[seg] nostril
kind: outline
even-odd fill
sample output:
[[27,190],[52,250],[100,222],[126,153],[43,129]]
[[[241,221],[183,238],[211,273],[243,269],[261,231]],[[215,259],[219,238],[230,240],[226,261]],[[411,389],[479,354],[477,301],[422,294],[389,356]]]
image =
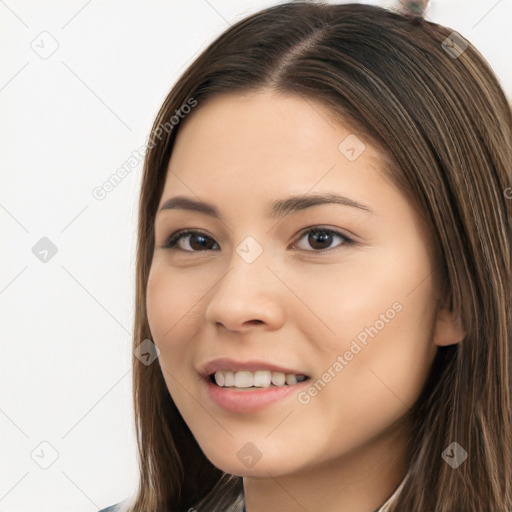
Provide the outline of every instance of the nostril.
[[253,319],[255,320],[251,320],[244,322],[247,324],[254,325],[258,325],[264,323],[263,321],[258,319]]

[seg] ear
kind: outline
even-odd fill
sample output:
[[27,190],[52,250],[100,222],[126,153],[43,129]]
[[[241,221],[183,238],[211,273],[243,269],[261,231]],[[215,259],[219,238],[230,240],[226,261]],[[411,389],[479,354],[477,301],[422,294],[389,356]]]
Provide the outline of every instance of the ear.
[[438,310],[435,322],[433,340],[434,344],[440,346],[447,346],[457,344],[465,337],[466,333],[459,321],[455,317],[454,313],[448,307],[443,307]]

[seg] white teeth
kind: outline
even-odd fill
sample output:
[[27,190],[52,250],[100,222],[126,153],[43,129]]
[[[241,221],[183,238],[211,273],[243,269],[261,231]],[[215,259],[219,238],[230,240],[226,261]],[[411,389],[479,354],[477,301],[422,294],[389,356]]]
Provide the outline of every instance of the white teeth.
[[297,380],[295,375],[293,374],[287,374],[286,377],[286,384],[289,385],[293,385],[297,383]]
[[244,370],[235,372],[223,370],[225,371],[217,371],[214,376],[216,384],[222,387],[227,387],[248,388],[252,387],[267,388],[271,385],[281,387],[285,385],[293,385],[306,379],[305,375],[286,374],[282,372],[268,371],[255,371],[253,372]]
[[239,371],[235,373],[235,387],[240,387],[245,388],[253,386],[253,376],[251,372],[247,371]]
[[286,378],[284,373],[280,372],[272,372],[271,375],[271,380],[274,385],[279,386],[284,386],[285,384],[285,380]]
[[215,376],[215,380],[218,385],[222,387],[223,386],[224,386],[225,381],[225,377],[224,373],[219,371],[220,372],[216,372]]
[[224,374],[224,384],[222,384],[226,387],[231,387],[235,386],[235,376],[233,372],[220,372]]
[[271,372],[267,371],[255,371],[254,374],[253,381],[253,385],[256,387],[269,387],[271,383]]

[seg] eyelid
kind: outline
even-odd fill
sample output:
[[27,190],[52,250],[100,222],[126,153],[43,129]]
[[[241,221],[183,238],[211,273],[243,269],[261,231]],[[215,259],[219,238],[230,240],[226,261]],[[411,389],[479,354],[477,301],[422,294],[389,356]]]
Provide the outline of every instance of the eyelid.
[[[333,236],[339,236],[343,241],[340,245],[330,248],[322,250],[314,250],[298,249],[299,251],[311,254],[320,255],[333,252],[346,246],[352,246],[357,244],[356,240],[346,234],[337,228],[325,227],[321,225],[313,225],[302,229],[298,235],[297,240],[299,241],[307,234],[313,232],[318,232],[327,233]],[[160,247],[164,249],[175,250],[187,253],[197,253],[201,254],[214,249],[207,249],[195,251],[184,250],[176,247],[180,239],[188,236],[189,235],[199,235],[211,240],[216,240],[202,230],[190,228],[191,229],[185,228],[172,233],[168,238],[164,245]],[[295,247],[297,242],[293,242]],[[215,245],[219,245],[216,241]]]
[[186,251],[176,248],[177,243],[179,242],[180,238],[184,238],[188,235],[200,235],[213,240],[215,239],[203,231],[196,229],[192,229],[184,228],[173,233],[168,237],[165,242],[160,248],[174,250],[181,250],[181,252],[195,253],[205,252],[203,251]]
[[[330,234],[332,236],[336,236],[340,237],[343,241],[341,244],[334,247],[322,250],[311,250],[299,249],[300,251],[313,254],[322,254],[331,253],[345,246],[349,246],[354,245],[357,243],[353,238],[347,235],[343,231],[334,228],[324,227],[321,225],[315,225],[302,229],[298,236],[299,243],[305,234],[318,232]],[[293,244],[295,245],[297,242]]]

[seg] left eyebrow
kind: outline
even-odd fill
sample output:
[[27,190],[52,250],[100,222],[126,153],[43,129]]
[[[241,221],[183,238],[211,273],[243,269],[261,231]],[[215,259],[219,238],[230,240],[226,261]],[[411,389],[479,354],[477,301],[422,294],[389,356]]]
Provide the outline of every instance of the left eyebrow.
[[275,218],[284,216],[291,212],[302,210],[315,206],[325,204],[338,204],[360,209],[368,212],[372,214],[375,214],[371,208],[363,204],[342,195],[327,193],[318,193],[316,194],[293,196],[286,199],[276,201],[272,205],[267,216]]
[[[338,204],[360,209],[369,213],[375,215],[374,211],[368,206],[341,195],[326,193],[318,193],[316,194],[292,196],[285,199],[275,201],[267,211],[267,216],[271,218],[276,218],[283,217],[289,213],[302,210],[316,206],[326,204]],[[167,210],[180,209],[196,211],[222,220],[222,216],[219,211],[214,205],[198,200],[182,196],[177,196],[164,202],[158,213]]]

